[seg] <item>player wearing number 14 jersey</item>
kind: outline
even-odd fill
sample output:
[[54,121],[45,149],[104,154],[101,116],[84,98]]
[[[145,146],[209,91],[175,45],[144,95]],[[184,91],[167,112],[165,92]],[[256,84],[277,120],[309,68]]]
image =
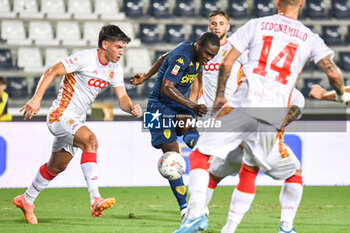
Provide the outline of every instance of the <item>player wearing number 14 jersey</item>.
[[[189,182],[190,198],[189,213],[185,221],[176,232],[194,232],[201,231],[207,228],[207,218],[202,214],[205,207],[205,193],[209,180],[209,176],[207,172],[209,155],[217,156],[224,159],[230,151],[242,143],[244,147],[243,162],[240,172],[240,180],[232,197],[228,220],[221,233],[234,232],[244,215],[249,209],[255,195],[255,187],[254,183],[259,169],[276,179],[287,180],[294,185],[287,188],[291,195],[288,201],[280,201],[287,211],[285,218],[293,221],[301,197],[302,183],[300,166],[292,161],[287,153],[282,153],[279,158],[274,157],[272,152],[280,150],[278,141],[280,133],[289,121],[288,111],[292,93],[298,77],[306,61],[311,59],[322,68],[336,92],[338,101],[343,103],[350,99],[344,92],[343,79],[339,70],[332,60],[334,53],[326,46],[321,38],[297,20],[300,7],[304,5],[304,0],[277,0],[278,14],[251,20],[236,31],[228,40],[233,46],[220,66],[216,98],[214,102],[213,111],[216,115],[217,120],[221,120],[224,132],[203,132],[198,140],[196,149],[190,155],[190,161],[196,161],[196,167],[191,167]],[[233,64],[240,55],[249,49],[248,62],[244,65],[243,70],[246,77],[228,103],[225,97],[225,86]],[[295,232],[290,223],[285,225],[281,221],[280,232]],[[287,169],[275,170],[283,164]]]

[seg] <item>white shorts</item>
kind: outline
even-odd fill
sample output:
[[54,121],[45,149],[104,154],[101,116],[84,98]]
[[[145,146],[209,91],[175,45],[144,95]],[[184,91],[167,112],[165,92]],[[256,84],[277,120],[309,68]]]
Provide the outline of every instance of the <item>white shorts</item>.
[[229,175],[235,175],[239,173],[241,167],[243,154],[243,151],[241,147],[238,147],[227,155],[226,159],[223,159],[215,156],[212,158],[209,171],[213,174],[218,177],[223,178]]
[[57,121],[50,123],[49,120],[49,115],[51,114],[48,114],[47,119],[47,124],[49,129],[51,133],[55,136],[52,148],[52,152],[56,152],[62,149],[63,149],[68,152],[74,156],[78,149],[78,147],[74,147],[73,144],[74,135],[80,127],[84,126],[85,120],[85,116],[80,118],[73,116],[69,114],[63,114],[59,119],[59,121]]
[[[250,166],[258,166],[260,170],[276,179],[283,179],[288,178],[295,173],[290,174],[292,169],[294,172],[301,166],[295,162],[296,157],[290,156],[285,159],[282,158],[279,152],[279,143],[277,143],[277,129],[270,125],[254,118],[243,112],[233,109],[231,111],[222,109],[217,115],[217,119],[221,120],[222,128],[226,132],[202,132],[197,143],[197,147],[200,152],[204,154],[216,156],[225,160],[230,151],[234,150],[242,143],[244,147],[243,162]],[[280,171],[284,169],[286,165],[291,169],[285,172]],[[221,117],[220,114],[223,111],[227,113]],[[279,172],[274,172],[276,168]]]

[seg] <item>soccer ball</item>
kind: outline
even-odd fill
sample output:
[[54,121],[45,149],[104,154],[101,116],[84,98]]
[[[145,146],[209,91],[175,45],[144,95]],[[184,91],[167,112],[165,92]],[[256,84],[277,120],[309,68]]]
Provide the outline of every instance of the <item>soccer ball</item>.
[[164,153],[160,158],[158,162],[158,169],[161,175],[165,178],[169,180],[175,180],[181,178],[186,169],[186,163],[183,157],[178,153],[173,151],[169,151],[169,152]]

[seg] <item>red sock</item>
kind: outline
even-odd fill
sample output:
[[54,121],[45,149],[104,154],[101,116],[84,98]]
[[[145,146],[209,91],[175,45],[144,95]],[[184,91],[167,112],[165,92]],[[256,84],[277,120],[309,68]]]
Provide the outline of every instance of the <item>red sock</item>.
[[296,176],[294,175],[292,176],[284,181],[286,182],[284,183],[297,183],[303,185],[302,178],[302,176]]
[[55,178],[58,174],[54,174],[49,171],[47,167],[47,163],[46,163],[40,167],[40,172],[41,176],[45,178],[46,180],[50,180],[50,181]]
[[248,169],[242,162],[242,166],[240,170],[239,175],[240,180],[238,185],[237,185],[236,189],[242,192],[247,193],[254,194],[255,192],[255,180],[258,173],[258,170]]
[[197,148],[195,151],[192,151],[189,157],[190,163],[190,170],[199,169],[201,169],[208,170],[210,165],[209,160],[210,157],[201,153]]
[[216,188],[218,183],[210,176],[209,177],[209,183],[208,188],[213,189],[215,189]]
[[96,153],[87,152],[83,152],[81,158],[81,164],[90,162],[97,163],[97,157]]

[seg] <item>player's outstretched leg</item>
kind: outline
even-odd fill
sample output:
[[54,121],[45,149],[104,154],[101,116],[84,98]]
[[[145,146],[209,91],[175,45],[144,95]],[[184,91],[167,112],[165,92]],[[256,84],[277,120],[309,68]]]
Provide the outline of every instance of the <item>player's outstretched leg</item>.
[[208,173],[209,165],[208,161],[210,157],[201,153],[197,149],[190,154],[190,167],[189,190],[190,196],[189,203],[188,212],[187,216],[180,226],[175,232],[177,233],[198,232],[206,230],[208,227],[208,221],[207,217],[203,214],[205,207],[206,195],[206,191],[208,186],[209,180],[209,175]]
[[95,217],[100,217],[102,214],[104,210],[109,209],[114,206],[115,202],[116,202],[115,198],[112,197],[104,199],[101,197],[97,197],[92,205],[91,210],[92,216]]
[[20,195],[14,198],[13,203],[15,205],[23,211],[24,216],[29,224],[37,224],[38,222],[36,217],[33,212],[35,207],[34,202],[37,197],[42,190],[43,190],[49,185],[50,181],[54,179],[57,175],[52,173],[48,170],[47,163],[43,164],[45,165],[42,165],[36,175],[31,184],[23,195]]
[[112,197],[105,199],[101,197],[99,191],[98,186],[97,163],[97,157],[96,153],[87,152],[83,152],[82,154],[81,161],[81,166],[87,185],[90,196],[91,204],[91,212],[93,217],[99,217],[102,215],[103,211],[104,210],[108,209],[114,206],[116,200]]
[[295,176],[295,175],[285,180],[280,195],[281,213],[279,233],[296,233],[296,231],[293,227],[293,222],[299,205],[301,200],[303,189],[302,176]]
[[252,202],[253,202],[255,195],[255,180],[259,170],[255,170],[248,168],[243,163],[241,169],[239,173],[240,179],[239,183],[235,189],[232,196],[230,208],[227,221],[225,225],[221,231],[221,233],[230,233],[234,232],[240,223],[243,218],[245,214],[250,208]]
[[37,224],[38,222],[36,216],[35,216],[33,211],[34,211],[35,206],[36,205],[32,204],[31,205],[26,202],[23,194],[14,198],[13,203],[16,207],[20,208],[23,212],[24,217],[28,223],[33,224]]

